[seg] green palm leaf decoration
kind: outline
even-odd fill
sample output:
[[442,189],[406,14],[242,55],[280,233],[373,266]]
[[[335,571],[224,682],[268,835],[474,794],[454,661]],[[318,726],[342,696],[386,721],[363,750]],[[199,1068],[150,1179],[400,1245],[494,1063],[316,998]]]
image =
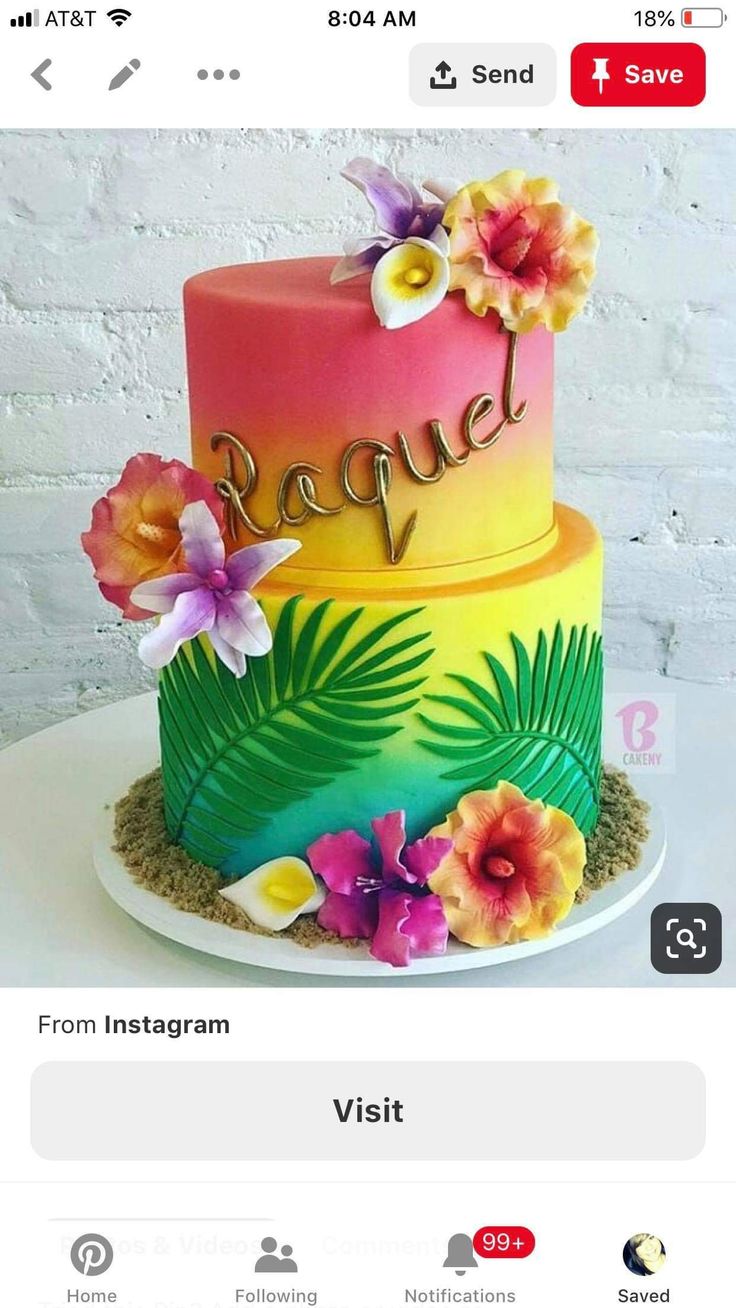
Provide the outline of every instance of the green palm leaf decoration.
[[390,617],[350,643],[349,636],[364,610],[355,607],[332,624],[324,620],[333,603],[329,599],[313,607],[297,595],[284,603],[274,632],[273,649],[266,657],[249,659],[246,676],[237,680],[198,638],[184,646],[160,675],[159,711],[166,824],[170,836],[195,858],[219,868],[239,841],[263,826],[274,813],[309,795],[378,752],[376,745],[402,729],[398,718],[420,702],[413,694],[425,679],[415,675],[433,651],[426,646],[427,631],[397,638],[396,628],[421,612],[419,608]]
[[490,653],[485,654],[490,674],[490,687],[462,675],[450,674],[465,695],[428,695],[424,698],[454,711],[451,720],[438,720],[420,713],[423,722],[442,740],[422,740],[422,745],[452,765],[442,778],[463,783],[463,791],[493,788],[501,779],[514,783],[531,798],[538,798],[567,812],[585,835],[593,829],[598,816],[603,673],[601,636],[573,626],[566,641],[558,622],[550,645],[544,632],[540,631],[532,658],[516,634],[509,637],[513,648],[515,677],[511,677],[499,660]]

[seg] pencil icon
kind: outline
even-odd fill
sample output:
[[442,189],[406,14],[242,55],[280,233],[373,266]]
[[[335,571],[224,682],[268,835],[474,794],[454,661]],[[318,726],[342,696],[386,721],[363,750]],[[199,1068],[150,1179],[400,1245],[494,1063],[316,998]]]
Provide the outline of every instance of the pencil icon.
[[126,83],[141,66],[140,60],[133,58],[112,78],[108,90],[113,91],[118,89]]

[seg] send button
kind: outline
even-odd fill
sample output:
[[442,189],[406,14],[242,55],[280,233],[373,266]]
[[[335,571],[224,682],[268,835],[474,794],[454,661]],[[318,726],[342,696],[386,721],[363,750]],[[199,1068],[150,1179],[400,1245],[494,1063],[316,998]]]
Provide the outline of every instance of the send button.
[[410,96],[414,103],[426,107],[436,107],[443,104],[474,107],[486,106],[531,107],[548,105],[555,99],[556,83],[556,55],[552,47],[545,44],[446,44],[415,45],[410,54]]

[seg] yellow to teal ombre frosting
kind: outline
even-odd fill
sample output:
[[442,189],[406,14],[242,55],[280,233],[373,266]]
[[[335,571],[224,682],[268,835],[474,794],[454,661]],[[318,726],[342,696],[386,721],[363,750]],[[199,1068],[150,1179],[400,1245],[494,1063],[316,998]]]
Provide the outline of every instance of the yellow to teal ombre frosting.
[[[564,506],[557,506],[557,541],[547,554],[521,567],[475,583],[418,594],[387,590],[384,595],[328,595],[320,588],[284,595],[276,584],[277,574],[261,589],[261,600],[275,638],[274,651],[264,659],[250,660],[246,677],[236,683],[195,644],[161,675],[161,699],[164,784],[170,833],[192,854],[236,877],[288,851],[298,855],[323,833],[352,827],[369,836],[371,818],[389,809],[406,808],[410,839],[419,836],[445,817],[468,784],[452,774],[470,767],[474,785],[510,779],[532,798],[554,799],[567,812],[565,795],[577,805],[574,816],[583,831],[592,827],[597,810],[602,684],[600,677],[601,542],[587,518]],[[546,649],[546,680],[563,703],[536,706],[537,728],[524,737],[520,720],[507,744],[467,683],[480,687],[481,700],[499,691],[488,657],[499,661],[516,693],[521,694],[516,641],[525,650],[530,667],[538,663],[541,641]],[[202,750],[202,720],[212,740],[208,755],[219,759],[213,771],[201,755],[184,786],[181,765],[185,728],[175,717],[183,711],[196,716],[198,749]],[[587,746],[549,746],[549,736],[564,740],[575,703],[587,697]],[[550,795],[545,790],[545,769],[556,782]],[[559,690],[565,665],[571,669],[566,690]]]

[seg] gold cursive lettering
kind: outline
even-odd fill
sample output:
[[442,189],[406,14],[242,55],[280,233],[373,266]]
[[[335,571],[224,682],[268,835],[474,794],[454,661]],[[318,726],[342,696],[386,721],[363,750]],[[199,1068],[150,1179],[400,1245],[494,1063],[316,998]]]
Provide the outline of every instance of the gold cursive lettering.
[[[226,445],[226,474],[214,483],[226,506],[226,526],[233,538],[237,539],[238,522],[256,537],[274,536],[283,526],[300,527],[313,517],[331,517],[341,513],[348,504],[379,509],[388,558],[393,565],[400,562],[405,555],[417,524],[417,511],[410,515],[397,541],[389,503],[394,467],[392,460],[398,456],[410,477],[421,485],[439,482],[449,468],[465,466],[472,452],[491,449],[508,425],[523,422],[528,410],[527,400],[515,407],[515,392],[518,345],[518,334],[509,331],[503,385],[503,417],[485,438],[476,434],[476,428],[493,415],[496,405],[495,397],[488,393],[479,394],[469,404],[463,419],[462,431],[467,448],[461,455],[452,450],[442,423],[435,418],[428,423],[435,465],[429,472],[421,472],[404,431],[397,432],[398,451],[383,441],[367,438],[355,440],[345,450],[340,463],[340,485],[345,499],[340,505],[330,506],[320,502],[314,477],[322,474],[322,468],[309,462],[294,462],[285,469],[280,479],[276,500],[278,517],[268,528],[257,522],[247,508],[247,502],[258,487],[258,471],[256,461],[247,446],[229,432],[216,432],[211,439],[212,451]],[[366,467],[369,477],[367,493],[362,493],[354,484],[353,463],[360,450],[369,452]],[[234,453],[242,465],[238,479]]]
[[[412,513],[397,547],[388,502],[392,479],[391,459],[395,456],[395,451],[383,442],[369,439],[354,441],[345,451],[341,464],[341,486],[347,498],[355,504],[365,507],[378,507],[381,513],[383,530],[389,559],[393,565],[403,558],[416,525],[417,513]],[[373,483],[372,492],[369,496],[360,495],[355,489],[351,481],[352,461],[360,449],[374,450],[372,462]]]
[[449,465],[456,467],[463,466],[467,461],[470,453],[469,449],[462,455],[455,454],[450,447],[442,423],[437,420],[433,420],[428,424],[435,454],[435,469],[430,473],[422,473],[415,462],[408,439],[402,431],[398,433],[399,448],[406,469],[415,480],[423,484],[431,484],[440,480]]
[[342,489],[348,500],[357,505],[364,507],[373,507],[378,505],[379,501],[375,475],[375,456],[372,462],[374,473],[374,483],[372,493],[368,496],[361,496],[354,488],[351,481],[352,465],[355,456],[359,450],[368,449],[384,454],[389,459],[394,456],[395,452],[392,447],[380,441],[371,439],[361,439],[353,442],[345,451],[341,461],[340,480]]
[[507,421],[516,424],[520,423],[526,416],[528,409],[528,401],[523,401],[519,406],[518,410],[514,411],[514,391],[515,387],[519,337],[517,332],[508,332],[509,341],[504,382],[504,414]]
[[422,473],[415,463],[408,440],[404,432],[398,431],[399,448],[405,467],[414,480],[422,484],[431,484],[441,480],[447,468],[447,461],[444,454],[435,443],[435,469],[430,473]]
[[[282,524],[290,526],[302,526],[311,516],[333,516],[342,512],[345,504],[332,508],[318,503],[316,485],[310,473],[321,474],[322,470],[316,465],[305,462],[297,462],[289,466],[281,477],[277,494],[277,506]],[[292,488],[302,507],[302,512],[290,513],[288,505],[288,499]]]
[[514,397],[518,344],[518,333],[507,332],[508,343],[504,377],[503,400],[503,419],[486,438],[480,439],[474,435],[474,428],[491,415],[495,407],[495,398],[489,394],[483,394],[476,397],[469,407],[465,417],[464,432],[467,443],[472,449],[483,450],[491,448],[501,436],[508,423],[517,424],[523,421],[528,409],[528,402],[524,400],[518,409],[514,410]]
[[490,448],[499,438],[506,425],[505,421],[500,424],[484,439],[477,438],[474,433],[474,428],[491,415],[495,407],[495,399],[493,395],[487,394],[481,394],[472,401],[466,412],[464,420],[464,436],[470,448],[478,451]]
[[466,464],[470,454],[469,450],[460,455],[453,452],[446,437],[442,423],[437,420],[433,420],[429,424],[433,439],[439,454],[443,456],[450,467],[460,467]]
[[[277,533],[281,525],[280,517],[271,527],[261,527],[249,513],[244,503],[256,489],[258,478],[257,466],[249,449],[235,436],[226,432],[218,432],[213,435],[210,442],[211,448],[215,452],[223,443],[228,445],[226,456],[226,476],[215,481],[215,488],[226,504],[225,513],[227,531],[236,540],[238,519],[252,534],[262,538],[271,536]],[[242,461],[246,479],[244,485],[239,485],[236,478],[233,456],[234,449]]]
[[381,512],[385,539],[389,559],[392,564],[398,564],[404,556],[416,526],[418,514],[414,510],[406,524],[400,542],[396,544],[388,502],[388,495],[391,487],[392,471],[389,455],[385,453],[377,453],[374,458],[374,471],[378,501]]

